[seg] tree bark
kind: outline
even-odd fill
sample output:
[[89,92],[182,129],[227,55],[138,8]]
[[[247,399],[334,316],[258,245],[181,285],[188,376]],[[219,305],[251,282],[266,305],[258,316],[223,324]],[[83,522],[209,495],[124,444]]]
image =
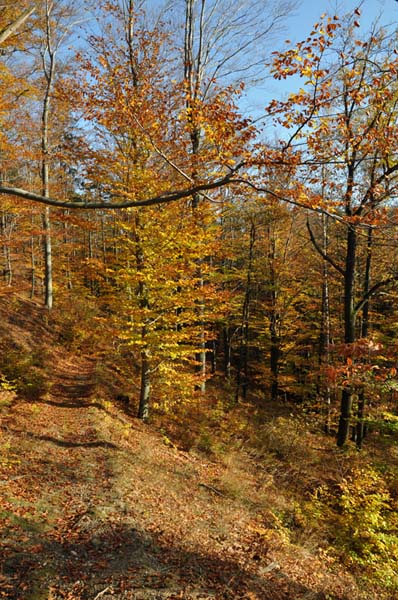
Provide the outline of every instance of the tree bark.
[[235,400],[238,402],[240,395],[246,400],[248,384],[248,357],[249,335],[249,323],[251,296],[251,292],[252,282],[251,284],[255,242],[256,240],[256,228],[254,222],[251,222],[248,253],[248,263],[246,277],[244,300],[242,310],[242,314],[240,330],[241,335],[239,349],[239,355],[237,367]]
[[[322,268],[322,293],[321,316],[321,326],[319,340],[319,357],[318,362],[320,370],[324,366],[328,366],[330,361],[330,317],[329,294],[329,269],[328,262],[324,257]],[[320,379],[319,392],[324,396],[325,414],[324,430],[328,435],[330,432],[330,420],[331,392],[328,380],[321,376]],[[327,256],[329,243],[328,236],[328,217],[322,214],[323,253]]]
[[[141,350],[141,375],[140,392],[139,405],[137,417],[143,421],[147,421],[149,417],[150,402],[151,380],[150,355],[148,349]],[[142,337],[144,341],[146,333],[145,328],[143,328]]]
[[[365,432],[365,421],[366,399],[364,386],[362,386],[359,392],[358,399],[358,408],[355,440],[357,448],[361,450]],[[370,226],[368,230],[366,256],[365,273],[363,291],[363,296],[366,297],[370,289],[372,253],[373,237],[373,232]],[[362,311],[361,338],[367,338],[369,333],[370,321],[369,317],[370,311],[370,301],[368,298],[363,307]]]
[[[41,143],[42,157],[41,172],[42,196],[46,198],[50,197],[49,180],[49,124],[51,97],[51,93],[54,85],[55,65],[55,51],[53,47],[51,25],[51,12],[52,8],[46,0],[46,23],[45,44],[42,55],[44,75],[46,82],[42,110],[42,120]],[[51,310],[53,306],[53,280],[52,257],[51,223],[50,212],[50,208],[48,205],[44,210],[42,218],[44,233],[43,241],[44,259],[44,278],[45,294],[44,303],[47,309]]]
[[[346,265],[344,283],[344,341],[347,348],[347,352],[350,353],[352,345],[355,341],[355,321],[354,292],[356,265],[357,241],[357,233],[355,227],[350,225],[347,232]],[[341,408],[337,436],[337,446],[340,447],[344,446],[348,439],[352,414],[352,386],[348,383],[343,390],[341,400]]]
[[276,251],[275,233],[271,230],[271,225],[268,225],[268,233],[269,247],[268,252],[269,284],[268,298],[269,296],[269,311],[270,355],[269,361],[270,373],[270,393],[272,401],[277,401],[279,394],[279,366],[281,351],[281,341],[278,332],[278,327],[279,317],[277,305],[278,297],[278,284],[276,271],[275,267]]

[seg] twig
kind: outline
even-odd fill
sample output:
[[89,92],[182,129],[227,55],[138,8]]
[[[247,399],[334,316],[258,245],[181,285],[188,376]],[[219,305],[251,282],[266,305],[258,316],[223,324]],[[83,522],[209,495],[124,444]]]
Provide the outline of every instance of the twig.
[[220,496],[226,497],[225,496],[225,494],[216,488],[210,485],[208,485],[204,483],[199,483],[199,486],[203,487],[207,489]]
[[96,595],[93,599],[93,600],[97,600],[101,597],[108,591],[111,589],[109,586],[103,590]]

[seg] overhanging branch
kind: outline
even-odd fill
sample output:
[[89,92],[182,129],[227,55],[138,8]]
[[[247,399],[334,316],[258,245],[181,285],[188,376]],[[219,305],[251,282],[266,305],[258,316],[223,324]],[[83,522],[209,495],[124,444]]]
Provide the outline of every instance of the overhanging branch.
[[[233,177],[237,170],[241,168],[244,164],[240,164],[235,167],[225,176],[211,182],[199,184],[183,190],[175,190],[141,200],[127,200],[116,202],[103,201],[91,202],[83,200],[60,200],[35,193],[23,189],[5,186],[0,186],[0,194],[5,194],[36,202],[50,206],[73,209],[107,209],[111,210],[135,207],[142,207],[168,203],[189,197],[202,192],[213,190],[239,181]],[[113,194],[112,197],[120,197],[122,194]]]

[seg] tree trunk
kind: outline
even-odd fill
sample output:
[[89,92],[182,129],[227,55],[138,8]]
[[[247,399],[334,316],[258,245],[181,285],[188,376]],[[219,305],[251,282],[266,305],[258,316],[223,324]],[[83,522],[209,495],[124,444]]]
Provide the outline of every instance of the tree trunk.
[[[151,378],[151,366],[150,362],[151,352],[147,345],[147,325],[143,324],[141,331],[141,345],[142,349],[140,353],[141,366],[140,381],[140,390],[138,414],[138,418],[145,421],[149,418],[150,404]],[[135,252],[136,268],[138,272],[143,272],[145,267],[145,259],[143,247],[141,242],[140,231],[141,225],[139,215],[135,213],[134,220],[135,226],[134,230]],[[144,282],[140,280],[137,287],[137,293],[139,305],[141,309],[147,309],[149,305],[148,291]]]
[[3,249],[4,263],[3,274],[5,282],[7,286],[11,286],[12,282],[12,266],[10,248],[10,236],[7,235],[7,213],[4,211],[2,211],[1,220],[1,232],[3,240]]
[[242,311],[242,316],[240,330],[241,334],[236,379],[236,385],[235,400],[238,402],[240,395],[246,400],[248,383],[248,355],[249,333],[249,322],[251,295],[251,289],[252,269],[254,253],[254,249],[256,238],[256,227],[252,222],[250,231],[248,255],[248,263],[246,276],[245,293]]
[[223,354],[224,362],[224,374],[227,380],[230,380],[231,376],[231,362],[232,346],[232,342],[230,330],[229,326],[225,326],[223,329],[223,346],[224,350]]
[[[30,240],[30,252],[31,274],[31,291],[30,296],[33,300],[35,294],[36,288],[36,266],[35,243],[35,239],[33,235],[31,235]],[[32,231],[34,226],[34,215],[32,211],[31,219]]]
[[[148,349],[141,350],[141,373],[140,392],[139,405],[137,417],[143,421],[147,421],[149,417],[150,398],[151,382],[150,355]],[[144,340],[146,332],[144,327],[142,334]]]
[[[196,353],[197,372],[199,376],[199,383],[197,387],[200,391],[200,392],[204,394],[206,390],[206,345],[205,334],[204,313],[205,309],[203,300],[199,299],[198,304],[197,311],[200,317],[200,325],[201,329],[200,334],[200,351]],[[204,282],[201,273],[200,264],[198,264],[198,268],[200,281],[198,285],[199,289],[203,288]]]
[[[46,37],[42,56],[44,73],[46,84],[44,95],[41,119],[42,117],[41,145],[42,155],[41,174],[42,196],[49,197],[49,125],[51,94],[54,82],[55,68],[55,52],[52,45],[51,14],[52,7],[46,0]],[[53,282],[52,259],[52,248],[51,231],[50,208],[46,207],[42,216],[44,233],[43,244],[45,277],[44,275],[45,295],[44,303],[47,309],[51,310],[53,305]]]
[[280,347],[280,339],[277,333],[277,320],[276,315],[272,314],[270,324],[270,362],[271,384],[271,401],[278,401],[279,389],[279,369]]
[[279,394],[279,364],[281,352],[281,341],[278,332],[278,327],[279,317],[277,305],[278,297],[278,285],[277,276],[275,268],[276,251],[275,236],[269,224],[268,228],[269,248],[268,252],[269,272],[269,303],[270,301],[269,313],[270,325],[269,323],[270,343],[270,359],[269,363],[270,369],[270,392],[272,401],[277,401]]
[[[361,449],[365,433],[365,417],[366,403],[365,390],[363,386],[362,386],[359,392],[358,401],[358,406],[356,430],[356,445],[358,449]],[[372,251],[373,235],[371,226],[368,230],[366,259],[363,292],[364,298],[369,291],[370,287],[371,273]],[[364,305],[362,311],[361,338],[368,338],[370,323],[369,319],[370,307],[370,302],[368,299]]]
[[[195,0],[185,0],[185,7],[184,69],[184,79],[188,90],[186,102],[186,106],[190,113],[190,131],[191,153],[194,160],[200,149],[200,125],[196,122],[195,115],[195,103],[200,92],[202,74],[200,65],[201,61],[200,51],[198,56],[194,58],[194,49],[195,37],[194,33],[195,23],[195,19],[194,8]],[[206,387],[206,344],[204,324],[203,320],[205,307],[202,301],[198,301],[198,312],[202,320],[200,340],[200,351],[196,353],[197,370],[200,380],[198,387],[202,393],[205,393]],[[199,193],[192,196],[192,207],[195,215],[198,211],[200,199]],[[203,34],[203,24],[202,20],[205,1],[202,0],[202,8],[198,34],[200,38]],[[204,282],[201,276],[200,260],[198,262],[199,287],[203,287]],[[191,175],[193,183],[197,180],[197,173],[194,166]]]
[[[324,366],[328,366],[330,361],[330,317],[329,294],[329,270],[327,260],[323,258],[322,279],[322,293],[321,316],[321,326],[319,340],[319,355],[318,362],[320,370]],[[331,392],[329,384],[321,374],[319,382],[319,392],[324,397],[325,413],[324,432],[330,434],[330,420]],[[322,214],[323,246],[324,255],[328,255],[328,217]]]
[[[344,277],[344,320],[345,336],[344,340],[347,347],[348,354],[351,354],[352,345],[355,341],[355,325],[354,290],[356,263],[357,239],[357,234],[354,226],[349,226],[347,237],[346,265]],[[340,416],[337,435],[337,443],[338,447],[344,446],[348,439],[352,414],[352,389],[350,384],[348,383],[342,392]]]
[[43,244],[44,252],[44,270],[45,302],[45,307],[50,310],[53,308],[53,282],[52,259],[52,251],[51,228],[50,211],[49,207],[46,207],[42,216],[44,232]]

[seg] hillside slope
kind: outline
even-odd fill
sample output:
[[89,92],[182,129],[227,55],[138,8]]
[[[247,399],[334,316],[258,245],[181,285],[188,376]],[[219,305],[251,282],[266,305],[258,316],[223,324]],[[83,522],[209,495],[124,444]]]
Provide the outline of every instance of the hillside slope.
[[29,301],[3,304],[1,308],[3,345],[14,348],[15,356],[31,349],[36,354],[42,351],[45,359],[40,365],[47,379],[42,391],[31,398],[28,393],[16,398],[8,391],[2,394],[0,441],[0,597],[12,600],[186,599],[313,600],[356,600],[373,597],[357,590],[351,577],[315,548],[292,546],[279,525],[277,516],[267,504],[264,489],[273,484],[244,453],[222,462],[199,453],[180,451],[164,436],[130,417],[108,399],[98,382],[96,361],[89,357],[73,355],[60,346],[54,333],[45,323],[41,309]]

